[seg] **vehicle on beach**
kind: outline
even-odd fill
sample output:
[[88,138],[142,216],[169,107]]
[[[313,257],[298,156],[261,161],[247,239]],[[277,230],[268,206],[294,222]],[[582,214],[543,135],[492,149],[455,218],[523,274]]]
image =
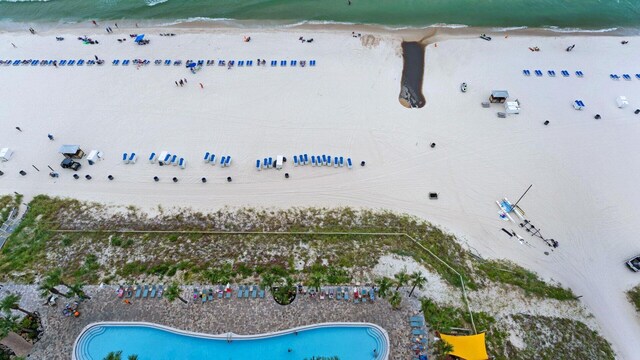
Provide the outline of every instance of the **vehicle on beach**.
[[81,164],[80,163],[75,161],[70,158],[65,158],[60,164],[62,168],[67,169],[71,169],[75,171],[78,171],[81,166]]
[[460,87],[461,92],[463,92],[463,93],[467,91],[467,83],[463,82]]
[[487,41],[491,41],[493,39],[485,34],[481,34],[480,37],[482,39]]
[[633,258],[629,259],[626,263],[626,264],[632,271],[636,272],[640,272],[640,255],[638,255]]

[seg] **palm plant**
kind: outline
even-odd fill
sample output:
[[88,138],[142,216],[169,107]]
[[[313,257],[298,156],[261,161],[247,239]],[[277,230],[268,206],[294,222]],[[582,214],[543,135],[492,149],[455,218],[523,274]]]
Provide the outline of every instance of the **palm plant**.
[[18,317],[7,313],[5,313],[5,316],[0,317],[0,339],[2,339],[7,336],[10,332],[14,331],[18,328],[17,321]]
[[382,278],[377,280],[378,290],[379,295],[382,297],[386,297],[392,285],[393,285],[391,279],[387,278],[388,277],[384,277]]
[[118,351],[116,352],[111,352],[107,354],[107,356],[102,360],[122,360],[122,351]]
[[180,296],[180,290],[177,284],[178,283],[172,282],[168,287],[165,292],[165,297],[171,302],[172,302],[177,299],[181,301],[186,304],[189,302]]
[[412,286],[412,288],[409,294],[409,297],[411,297],[416,287],[422,290],[427,282],[427,279],[423,276],[421,272],[417,271],[416,271],[411,274],[410,279],[410,283]]
[[58,268],[48,273],[44,278],[41,283],[39,289],[42,290],[42,296],[45,297],[50,293],[69,298],[69,295],[61,292],[55,286],[62,285],[69,287],[62,279],[62,270]]
[[130,360],[138,360],[138,355],[133,354],[135,355],[129,355],[127,359]]
[[400,272],[395,274],[394,276],[396,284],[396,288],[395,290],[396,292],[400,289],[399,288],[405,285],[406,285],[410,278],[405,269]]
[[8,295],[0,301],[0,311],[8,313],[12,310],[16,310],[21,312],[29,316],[34,317],[34,314],[20,307],[19,304],[21,296],[13,293]]
[[81,299],[90,299],[90,297],[84,292],[83,288],[85,284],[81,282],[75,282],[75,283],[71,285],[67,285],[69,289],[68,295],[73,295],[77,296]]
[[315,288],[316,292],[318,291],[325,279],[323,274],[318,272],[315,272],[310,275],[308,282],[309,286]]
[[394,310],[395,310],[399,309],[401,304],[402,298],[401,294],[397,291],[394,291],[390,297],[389,300],[389,302]]
[[271,289],[276,280],[276,278],[273,274],[269,272],[266,272],[262,274],[262,278],[261,285],[266,289]]

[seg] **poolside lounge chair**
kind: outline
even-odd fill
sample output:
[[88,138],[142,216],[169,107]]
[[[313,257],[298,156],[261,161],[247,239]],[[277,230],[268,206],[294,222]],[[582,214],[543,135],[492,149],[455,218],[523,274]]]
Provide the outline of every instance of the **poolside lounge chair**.
[[181,169],[185,169],[186,165],[186,160],[183,158],[181,158],[178,160],[178,164]]
[[336,155],[336,157],[334,157],[334,167],[338,167],[339,165],[339,159]]
[[323,154],[322,157],[322,165],[326,166],[327,164],[327,158],[325,154]]
[[261,298],[261,299],[265,297],[265,290],[261,289],[259,291],[259,298]]
[[141,286],[140,285],[136,285],[135,299],[136,298],[140,298],[142,290]]
[[417,336],[421,335],[425,335],[425,334],[424,330],[420,329],[416,329],[412,330],[412,335],[416,335]]
[[367,302],[367,298],[366,298],[368,294],[368,292],[364,287],[361,291],[361,294],[362,302],[365,303]]
[[337,300],[342,300],[343,295],[341,287],[337,287],[336,289],[336,293],[335,298]]
[[257,294],[258,290],[258,287],[255,285],[252,286],[252,291],[251,298],[256,299]]
[[156,294],[156,285],[152,285],[150,295],[149,297],[151,298],[155,298]]
[[199,295],[199,292],[196,287],[195,289],[194,287],[192,296],[193,298],[193,302],[196,302],[198,299]]
[[369,295],[371,302],[375,302],[374,301],[376,297],[375,292],[372,288],[370,292],[369,290]]
[[328,291],[329,295],[328,296],[329,299],[334,299],[334,289],[332,288],[331,287]]
[[344,288],[343,299],[348,301],[349,299],[349,291],[348,287],[346,287]]
[[225,298],[228,299],[230,299],[232,294],[232,290],[230,288],[230,291],[226,292]]
[[163,285],[159,285],[158,287],[157,298],[162,298],[164,291]]
[[424,326],[424,323],[423,322],[419,322],[413,321],[410,323],[412,328],[420,328]]
[[200,295],[201,299],[201,303],[205,303],[207,300],[207,291],[203,288]]
[[210,159],[210,154],[209,152],[205,152],[204,157],[204,161],[205,163],[209,163]]
[[231,156],[227,156],[225,164],[225,168],[226,167],[230,166],[231,162],[231,158],[232,160]]
[[271,168],[273,167],[273,159],[274,158],[270,157],[268,159],[268,167]]
[[218,290],[218,294],[217,298],[219,299],[222,299],[224,295],[224,288],[221,286],[219,286]]
[[208,292],[208,301],[213,301],[214,299],[214,293],[212,288],[210,288]]
[[142,298],[147,298],[149,291],[148,285],[144,285],[144,289],[143,291]]
[[244,294],[244,298],[249,298],[250,294],[249,295],[250,291],[250,287],[248,285],[246,286],[245,287]]
[[411,321],[424,321],[424,317],[420,315],[414,315],[416,316],[412,316],[408,319]]
[[240,285],[237,293],[237,298],[242,298],[243,296],[244,286],[242,285]]
[[125,292],[125,297],[127,298],[131,298],[133,295],[134,290],[132,286],[128,286]]

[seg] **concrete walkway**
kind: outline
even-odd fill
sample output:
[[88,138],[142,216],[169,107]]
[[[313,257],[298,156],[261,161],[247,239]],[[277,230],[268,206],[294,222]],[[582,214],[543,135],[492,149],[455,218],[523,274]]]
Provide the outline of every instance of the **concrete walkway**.
[[4,345],[8,347],[18,356],[26,357],[31,351],[34,346],[19,335],[11,331],[6,337],[0,340],[0,344]]

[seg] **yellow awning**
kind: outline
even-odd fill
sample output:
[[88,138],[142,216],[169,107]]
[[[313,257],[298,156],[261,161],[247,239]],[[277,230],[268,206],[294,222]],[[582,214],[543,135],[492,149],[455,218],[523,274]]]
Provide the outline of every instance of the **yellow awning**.
[[485,333],[481,333],[476,335],[459,336],[440,334],[440,338],[453,346],[453,350],[450,354],[466,360],[488,360],[488,355],[486,350],[485,337]]

